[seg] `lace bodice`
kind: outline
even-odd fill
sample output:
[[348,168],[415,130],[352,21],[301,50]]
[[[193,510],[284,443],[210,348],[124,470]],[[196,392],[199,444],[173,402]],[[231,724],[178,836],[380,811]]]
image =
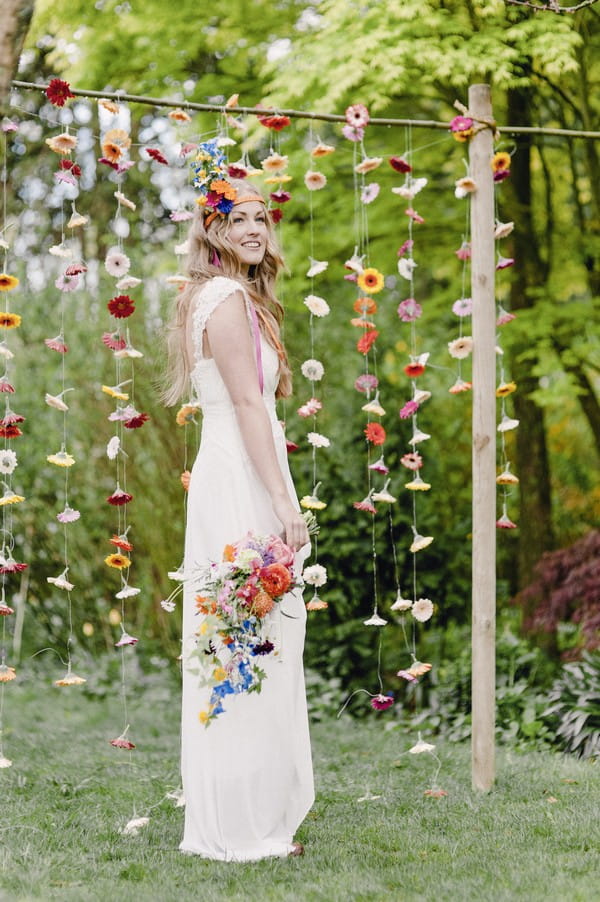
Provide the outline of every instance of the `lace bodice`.
[[[218,276],[205,283],[199,290],[196,296],[192,320],[192,334],[194,353],[194,367],[191,374],[192,384],[204,413],[213,405],[232,407],[229,395],[214,359],[204,357],[202,352],[203,336],[208,320],[219,304],[236,291],[242,291],[246,307],[249,329],[252,333],[251,301],[242,283],[230,278]],[[270,406],[274,406],[274,397],[278,381],[279,363],[276,350],[260,335],[263,378],[264,382],[263,396]],[[237,348],[231,347],[231,353],[235,354]]]

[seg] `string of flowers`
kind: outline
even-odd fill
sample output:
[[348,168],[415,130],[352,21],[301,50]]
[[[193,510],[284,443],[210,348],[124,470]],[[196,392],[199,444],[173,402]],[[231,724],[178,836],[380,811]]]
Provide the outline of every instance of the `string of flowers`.
[[[426,623],[433,615],[434,605],[428,597],[418,597],[418,553],[429,546],[434,540],[433,536],[421,534],[418,519],[417,494],[430,490],[431,485],[422,478],[421,471],[424,466],[424,458],[415,447],[431,437],[419,428],[418,416],[421,406],[432,396],[429,391],[419,387],[429,359],[429,352],[420,352],[421,339],[417,333],[416,323],[422,315],[423,307],[416,299],[415,274],[418,264],[415,258],[415,228],[426,221],[413,206],[415,198],[427,184],[427,178],[414,176],[412,164],[408,161],[412,158],[411,133],[409,129],[406,140],[407,148],[405,164],[399,171],[405,174],[404,184],[391,190],[406,202],[405,214],[407,218],[407,237],[398,250],[398,273],[407,284],[407,297],[400,302],[397,309],[398,318],[410,327],[409,348],[409,360],[403,369],[410,382],[410,397],[399,410],[400,419],[411,421],[410,450],[401,457],[400,462],[411,474],[411,479],[404,485],[412,494],[412,539],[409,550],[412,555],[412,598],[405,598],[399,586],[391,610],[398,613],[406,650],[411,660],[410,666],[400,670],[397,675],[415,689],[420,677],[431,670],[431,664],[418,660],[416,650],[416,623]],[[407,632],[406,617],[411,614],[410,638]]]
[[[68,404],[64,397],[73,389],[67,387],[66,355],[68,351],[65,328],[67,307],[67,295],[81,287],[81,278],[88,268],[82,263],[79,242],[75,240],[78,230],[88,223],[88,218],[77,211],[75,202],[79,195],[79,179],[83,171],[73,157],[78,145],[77,134],[71,134],[68,123],[64,132],[46,139],[46,144],[59,158],[54,180],[60,193],[61,211],[61,233],[59,243],[49,248],[49,254],[61,262],[61,271],[53,284],[61,292],[58,310],[58,334],[44,342],[48,349],[60,355],[58,371],[59,393],[47,391],[44,398],[46,405],[61,413],[60,450],[46,455],[47,462],[64,470],[62,510],[55,516],[63,531],[63,552],[62,571],[56,576],[47,576],[47,583],[66,594],[68,634],[66,641],[66,673],[54,681],[54,686],[63,687],[80,685],[86,682],[85,678],[73,672],[71,651],[74,641],[73,604],[71,593],[75,587],[69,578],[69,524],[78,520],[81,514],[69,505],[70,468],[77,462],[69,451]],[[62,108],[73,96],[67,83],[53,78],[46,91],[47,98],[54,107]],[[71,211],[66,227],[71,233],[69,241],[65,237],[65,203],[71,200]]]
[[[302,363],[301,373],[310,383],[310,398],[297,409],[298,416],[312,421],[312,430],[308,432],[307,439],[311,447],[312,467],[312,492],[301,498],[300,505],[310,512],[322,510],[328,505],[318,496],[322,482],[319,478],[317,449],[330,447],[330,439],[317,430],[317,416],[323,405],[317,395],[319,386],[325,374],[324,366],[316,356],[315,343],[315,321],[329,315],[330,307],[326,300],[315,293],[315,279],[328,269],[328,261],[315,259],[314,207],[313,202],[314,192],[323,189],[327,183],[327,178],[323,173],[313,168],[314,162],[332,154],[335,149],[333,145],[326,144],[319,139],[315,140],[311,127],[309,137],[311,163],[303,178],[308,191],[309,209],[309,267],[305,275],[310,281],[310,292],[305,298],[304,303],[309,312],[309,332],[310,356]],[[308,611],[324,610],[329,604],[320,597],[317,590],[326,584],[328,578],[327,569],[319,563],[318,530],[313,536],[313,558],[311,563],[303,569],[303,581],[313,589],[313,596],[305,603]]]
[[[506,434],[519,426],[519,420],[508,415],[505,399],[517,389],[516,383],[506,377],[502,345],[499,336],[497,342],[497,354],[499,377],[496,393],[501,402],[500,421],[497,428],[500,435],[499,457],[501,470],[495,481],[500,486],[501,506],[502,512],[495,525],[501,529],[514,529],[518,526],[509,517],[507,507],[510,494],[510,487],[519,484],[519,478],[511,471],[506,442]],[[494,154],[491,164],[495,186],[499,185],[510,176],[511,155],[507,152],[499,151]],[[494,237],[498,242],[512,233],[514,226],[513,222],[501,222],[498,217],[498,199],[496,190],[494,199],[496,212]],[[496,323],[500,328],[516,318],[499,303]],[[497,271],[506,269],[514,265],[514,258],[504,256],[498,249],[496,267]]]
[[[114,194],[117,204],[112,226],[117,242],[107,250],[104,262],[106,273],[116,280],[113,297],[106,304],[111,320],[109,329],[103,333],[102,342],[113,354],[115,366],[114,385],[102,385],[102,392],[116,401],[116,409],[108,415],[109,422],[114,423],[115,434],[109,440],[106,449],[107,458],[115,463],[115,490],[105,499],[116,511],[117,521],[115,530],[108,541],[112,549],[104,558],[104,564],[119,573],[120,587],[114,596],[120,603],[120,615],[118,621],[121,633],[115,644],[121,654],[121,684],[120,689],[124,727],[119,736],[108,741],[113,747],[132,751],[136,745],[128,738],[129,724],[127,678],[127,649],[136,646],[139,639],[130,633],[127,627],[127,600],[138,595],[140,590],[129,582],[134,547],[129,536],[131,527],[128,516],[128,505],[134,499],[127,486],[127,472],[126,431],[141,428],[149,419],[149,415],[137,409],[135,401],[135,360],[143,356],[131,343],[129,325],[124,324],[136,311],[136,302],[127,292],[140,286],[142,280],[130,274],[131,262],[123,249],[123,237],[129,233],[129,227],[124,217],[124,210],[135,211],[136,205],[123,192],[125,175],[135,162],[129,158],[131,138],[128,132],[121,124],[128,116],[124,106],[108,101],[99,101],[99,115],[102,129],[102,119],[112,127],[103,129],[99,163],[112,170],[111,177],[116,186]],[[165,166],[167,161],[158,149],[145,147],[146,158]]]
[[[371,615],[364,621],[364,625],[382,628],[388,623],[380,614],[378,610],[378,565],[375,523],[377,511],[376,503],[392,504],[397,500],[388,490],[390,479],[386,478],[383,486],[376,490],[373,480],[376,474],[387,477],[390,469],[386,466],[384,446],[388,434],[380,421],[386,412],[380,401],[376,343],[379,333],[374,318],[377,313],[377,304],[373,297],[384,289],[384,278],[381,272],[370,264],[368,207],[379,196],[380,188],[378,182],[367,182],[366,176],[382,164],[383,157],[370,157],[365,148],[364,135],[370,119],[368,109],[363,104],[354,104],[346,109],[346,123],[342,130],[344,137],[353,143],[354,224],[355,240],[354,253],[345,263],[347,281],[354,282],[357,290],[353,306],[354,317],[350,321],[351,325],[362,332],[356,343],[356,348],[363,358],[363,373],[354,381],[354,388],[367,397],[361,408],[368,418],[363,431],[366,444],[366,463],[367,493],[363,499],[353,502],[353,508],[371,515],[370,527],[372,567],[373,603]],[[377,669],[378,692],[372,693],[364,690],[371,698],[371,706],[376,710],[385,710],[393,704],[393,694],[384,694],[381,668],[382,632],[378,636]],[[390,163],[394,169],[395,158],[391,157]],[[376,449],[377,459],[373,460],[373,450]]]
[[[7,338],[0,340],[0,353],[4,361],[4,371],[0,381],[0,389],[5,395],[5,414],[0,420],[0,435],[3,441],[0,457],[0,472],[2,476],[3,491],[0,501],[2,512],[2,546],[0,554],[0,619],[2,624],[0,634],[0,769],[11,767],[12,761],[5,755],[4,742],[4,715],[6,686],[16,678],[16,669],[7,663],[7,647],[9,639],[8,620],[16,611],[9,603],[6,596],[9,575],[25,570],[28,564],[14,560],[13,505],[25,501],[24,497],[13,489],[13,473],[19,463],[11,442],[23,434],[19,426],[25,418],[11,410],[9,396],[15,393],[11,373],[11,362],[15,355],[9,346]],[[10,311],[10,292],[18,289],[19,279],[9,272],[9,253],[10,245],[7,239],[9,225],[7,215],[8,151],[7,136],[19,128],[13,120],[5,119],[0,125],[2,140],[2,215],[0,234],[0,249],[2,253],[2,270],[0,274],[0,292],[5,299],[0,314],[0,328],[7,330],[18,328],[21,323],[21,316]],[[19,603],[24,603],[21,597]]]

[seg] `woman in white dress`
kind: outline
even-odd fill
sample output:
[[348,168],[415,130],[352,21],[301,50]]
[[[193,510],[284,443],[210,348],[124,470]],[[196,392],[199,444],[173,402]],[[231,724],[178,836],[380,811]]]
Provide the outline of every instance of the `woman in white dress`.
[[221,561],[225,544],[236,542],[251,531],[258,535],[279,534],[296,552],[296,572],[309,552],[307,526],[300,512],[288,466],[285,438],[276,413],[275,398],[290,393],[290,371],[279,336],[282,309],[274,294],[274,283],[282,263],[263,198],[246,181],[230,180],[228,191],[221,179],[219,187],[228,197],[230,212],[220,213],[213,193],[195,215],[189,235],[189,282],[181,291],[169,337],[171,385],[166,402],[173,403],[192,387],[202,409],[202,433],[199,451],[190,477],[186,534],[183,628],[182,778],[185,803],[185,828],[180,850],[216,860],[245,861],[302,854],[303,848],[293,837],[315,799],[302,660],[306,613],[300,589],[288,592],[272,616],[280,653],[260,659],[266,674],[260,693],[227,695],[224,712],[207,726],[198,718],[211,693],[187,667],[201,620],[196,604],[197,572],[210,561]]

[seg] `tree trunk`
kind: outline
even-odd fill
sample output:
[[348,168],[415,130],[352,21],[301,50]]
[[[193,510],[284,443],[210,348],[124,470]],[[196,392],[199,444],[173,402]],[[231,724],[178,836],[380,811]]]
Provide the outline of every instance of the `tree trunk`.
[[[518,338],[512,347],[511,371],[520,388],[513,396],[515,416],[521,421],[516,433],[516,468],[520,481],[520,505],[517,583],[520,588],[530,583],[534,566],[544,552],[555,547],[551,515],[551,485],[543,410],[529,396],[538,386],[536,377],[531,375],[537,361],[531,357],[531,345],[527,334],[518,334],[518,319],[515,324]],[[510,195],[510,219],[514,220],[513,244],[516,261],[511,284],[511,310],[516,311],[533,307],[540,288],[547,280],[548,268],[541,256],[538,241],[533,228],[531,177],[531,136],[518,136],[517,150],[512,159],[510,183],[507,187]],[[508,91],[508,120],[515,125],[527,124],[532,121],[530,95],[528,89]],[[527,352],[525,360],[520,356]]]
[[0,116],[8,115],[11,86],[11,82],[16,74],[20,55],[33,13],[35,0],[3,0],[0,4]]

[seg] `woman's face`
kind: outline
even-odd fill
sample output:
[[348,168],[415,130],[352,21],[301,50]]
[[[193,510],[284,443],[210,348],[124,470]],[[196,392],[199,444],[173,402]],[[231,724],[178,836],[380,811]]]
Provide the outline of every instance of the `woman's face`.
[[229,226],[227,234],[228,239],[235,249],[242,264],[246,267],[259,264],[263,259],[266,249],[268,237],[267,222],[267,213],[264,204],[258,201],[247,201],[242,204],[235,206],[229,215]]

